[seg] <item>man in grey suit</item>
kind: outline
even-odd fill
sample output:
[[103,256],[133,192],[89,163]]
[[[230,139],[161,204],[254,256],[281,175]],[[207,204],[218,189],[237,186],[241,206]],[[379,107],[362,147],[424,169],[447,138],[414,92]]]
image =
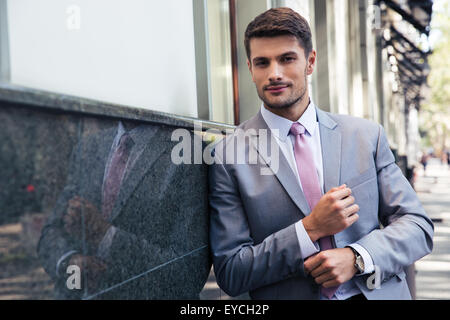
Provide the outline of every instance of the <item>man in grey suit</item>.
[[[432,251],[433,225],[423,209],[415,193],[395,162],[383,129],[380,125],[368,120],[325,112],[314,106],[309,96],[307,78],[314,70],[316,52],[312,49],[311,32],[305,19],[287,7],[267,10],[248,25],[245,36],[249,68],[259,96],[263,102],[260,112],[215,146],[215,162],[210,167],[210,239],[215,273],[220,287],[230,295],[235,296],[249,291],[251,298],[259,299],[411,299],[405,276],[405,268]],[[267,136],[267,145],[275,145],[281,152],[268,155],[261,142]],[[250,159],[256,153],[258,162],[236,163],[234,156],[240,154]],[[263,174],[269,167],[273,174]]]

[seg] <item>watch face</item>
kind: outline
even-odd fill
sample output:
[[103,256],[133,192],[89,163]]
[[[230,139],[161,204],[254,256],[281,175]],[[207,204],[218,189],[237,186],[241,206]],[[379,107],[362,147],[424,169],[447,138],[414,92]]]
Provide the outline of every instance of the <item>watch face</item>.
[[356,259],[357,270],[358,268],[360,272],[363,272],[364,270],[364,262],[361,256],[358,256]]

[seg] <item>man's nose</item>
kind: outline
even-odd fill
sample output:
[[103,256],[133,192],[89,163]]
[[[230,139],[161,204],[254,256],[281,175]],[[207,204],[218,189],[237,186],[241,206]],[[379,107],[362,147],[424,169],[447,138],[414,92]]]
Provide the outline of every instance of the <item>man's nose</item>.
[[272,63],[269,70],[269,81],[272,82],[281,81],[283,77],[282,74],[282,70],[281,66],[277,63]]

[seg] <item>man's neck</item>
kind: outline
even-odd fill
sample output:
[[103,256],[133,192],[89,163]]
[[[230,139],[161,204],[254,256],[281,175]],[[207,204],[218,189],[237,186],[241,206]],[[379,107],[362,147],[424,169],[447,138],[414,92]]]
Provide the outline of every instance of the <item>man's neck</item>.
[[286,108],[279,109],[277,108],[271,108],[264,104],[264,107],[271,112],[281,117],[283,117],[293,122],[297,122],[306,110],[310,103],[310,99],[308,95],[304,95],[306,96],[300,101]]

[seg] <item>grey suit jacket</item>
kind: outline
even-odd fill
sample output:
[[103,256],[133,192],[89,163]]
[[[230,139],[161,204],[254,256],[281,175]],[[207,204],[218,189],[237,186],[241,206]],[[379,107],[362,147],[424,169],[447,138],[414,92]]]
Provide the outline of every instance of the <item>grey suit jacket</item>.
[[[306,276],[294,224],[311,211],[293,172],[283,154],[279,152],[279,167],[263,151],[256,142],[261,129],[266,129],[269,139],[274,139],[260,112],[256,116],[240,125],[234,134],[219,142],[215,147],[215,163],[209,167],[210,190],[209,199],[211,209],[210,226],[210,239],[215,273],[219,285],[227,294],[235,296],[248,291],[253,299],[320,299],[319,287],[311,276]],[[351,188],[355,201],[360,208],[358,221],[350,227],[334,236],[335,247],[344,247],[349,244],[358,243],[367,250],[379,272],[381,287],[371,290],[366,284],[369,275],[356,277],[356,284],[368,299],[411,299],[405,276],[404,268],[432,251],[433,224],[424,211],[414,191],[395,162],[383,129],[379,124],[363,119],[328,113],[316,108],[320,131],[323,161],[324,185],[325,192],[344,183]],[[235,164],[226,162],[227,147],[233,144],[237,147],[236,154],[242,152],[246,155],[256,151],[258,155],[258,164]],[[260,175],[263,167],[273,168],[274,175]]]

